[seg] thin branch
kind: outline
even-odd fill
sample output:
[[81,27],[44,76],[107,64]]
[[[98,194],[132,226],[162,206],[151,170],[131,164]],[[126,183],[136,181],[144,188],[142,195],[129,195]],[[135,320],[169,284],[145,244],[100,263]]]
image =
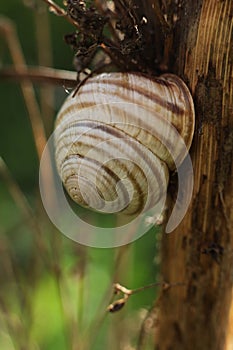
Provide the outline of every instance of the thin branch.
[[6,78],[16,80],[26,80],[30,79],[31,81],[43,84],[47,84],[62,85],[66,87],[73,87],[77,86],[77,82],[76,78],[78,73],[64,70],[57,70],[57,69],[40,66],[38,67],[29,67],[25,69],[17,69],[10,67],[5,68],[0,71],[0,78]]
[[55,15],[63,17],[70,23],[76,27],[76,28],[80,28],[79,27],[78,23],[71,18],[65,10],[51,0],[41,0],[43,1],[47,4],[49,5],[49,10],[55,14]]
[[156,282],[145,286],[134,289],[129,289],[125,287],[118,283],[114,283],[114,295],[121,293],[123,294],[123,297],[114,301],[107,307],[107,311],[112,312],[119,311],[125,304],[130,296],[134,294],[145,290],[153,287],[160,286],[162,287],[162,291],[165,291],[172,287],[177,286],[183,286],[186,284],[182,282],[172,283],[173,284],[166,282]]

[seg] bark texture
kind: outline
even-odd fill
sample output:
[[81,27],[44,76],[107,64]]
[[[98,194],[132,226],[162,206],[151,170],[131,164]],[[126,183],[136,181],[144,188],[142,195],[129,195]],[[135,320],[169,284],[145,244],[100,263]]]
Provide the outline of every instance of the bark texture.
[[233,0],[188,0],[181,6],[180,20],[173,38],[173,43],[176,54],[175,63],[173,71],[184,78],[191,90],[194,97],[196,116],[196,123],[194,141],[190,152],[192,157],[194,172],[194,188],[191,205],[184,219],[177,229],[172,233],[163,235],[162,244],[162,273],[164,280],[171,283],[186,282],[184,287],[172,288],[162,293],[160,308],[160,323],[156,349],[163,350],[190,350],[221,350],[225,348],[225,343],[232,292],[233,270],[233,156],[233,7]]

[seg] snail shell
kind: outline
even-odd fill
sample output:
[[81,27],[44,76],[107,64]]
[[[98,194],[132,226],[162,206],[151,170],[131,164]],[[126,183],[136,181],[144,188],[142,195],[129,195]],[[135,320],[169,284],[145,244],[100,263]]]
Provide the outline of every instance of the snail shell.
[[194,109],[191,95],[187,87],[181,79],[169,73],[154,79],[138,73],[104,73],[87,80],[75,96],[69,95],[58,114],[56,122],[55,145],[56,161],[58,172],[65,187],[70,196],[75,202],[101,212],[119,212],[130,215],[138,214],[144,210],[153,207],[166,194],[169,177],[169,172],[181,164],[186,155],[191,144],[194,130]]

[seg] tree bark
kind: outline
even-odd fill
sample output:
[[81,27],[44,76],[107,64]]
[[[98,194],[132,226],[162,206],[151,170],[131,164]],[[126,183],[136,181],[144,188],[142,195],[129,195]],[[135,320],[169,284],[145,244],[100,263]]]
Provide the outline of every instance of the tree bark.
[[186,283],[183,287],[171,288],[162,294],[160,306],[160,319],[156,349],[162,350],[169,349],[219,350],[224,349],[232,293],[233,232],[233,101],[233,0],[188,0],[182,5],[176,30],[173,37],[174,52],[176,52],[175,62],[173,71],[183,78],[187,83],[194,97],[196,116],[196,123],[194,139],[190,153],[192,158],[194,173],[194,189],[191,203],[188,212],[179,227],[173,232],[169,234],[163,234],[162,243],[162,275],[164,280],[171,283],[182,282]]

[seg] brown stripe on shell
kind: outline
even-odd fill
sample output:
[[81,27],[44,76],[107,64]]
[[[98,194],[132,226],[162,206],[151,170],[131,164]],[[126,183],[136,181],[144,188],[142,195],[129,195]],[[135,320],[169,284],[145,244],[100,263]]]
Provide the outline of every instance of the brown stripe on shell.
[[[186,145],[189,149],[191,141],[192,134],[190,138],[190,129],[187,124],[187,112],[183,108],[183,112],[181,115],[172,113],[172,115],[168,115],[168,119],[171,124],[176,128],[179,134],[183,134]],[[93,89],[90,91],[87,90],[81,93],[80,93],[78,101],[74,99],[73,103],[69,101],[70,103],[66,109],[62,111],[62,114],[58,116],[60,121],[63,116],[67,115],[72,112],[75,113],[75,105],[79,107],[79,111],[89,107],[94,107],[96,104],[96,102],[83,101],[83,97],[86,95],[90,95],[90,99],[93,99]],[[173,93],[174,85],[174,79],[172,75],[173,80],[169,81],[163,78],[163,85],[167,86],[166,90],[170,98],[174,97],[174,102],[176,99]],[[110,88],[107,91],[107,96],[118,96],[124,100],[128,103],[132,102],[135,105],[133,98],[133,95],[130,100],[128,95],[122,93],[126,92],[119,93],[113,92]],[[137,100],[136,103],[142,108],[146,108],[145,103],[139,103]],[[160,115],[155,115],[154,118],[156,121],[156,118],[160,118],[160,120],[167,120],[163,117],[162,119]],[[94,93],[98,94],[98,82],[93,82],[93,79],[91,83],[97,84],[97,91]],[[108,103],[102,100],[103,104],[109,105]],[[163,108],[165,113],[170,111]],[[191,125],[193,125],[193,120],[191,117]],[[131,89],[131,93],[134,93],[134,90]],[[132,114],[129,114],[129,117],[132,118]],[[85,104],[84,108],[80,107]],[[191,116],[195,113],[192,111]],[[192,105],[189,103],[190,109]],[[183,85],[181,90],[183,92]],[[190,102],[189,98],[186,100]],[[175,78],[178,79],[180,82],[180,78]],[[172,160],[171,163],[175,163]],[[189,95],[188,93],[184,96]],[[160,137],[161,140],[161,136],[157,133]],[[105,90],[108,86],[107,84]],[[189,90],[186,88],[187,92]],[[194,132],[192,130],[191,134]],[[99,83],[102,84],[102,81]],[[149,110],[152,112],[152,109]],[[174,168],[174,165],[171,166]],[[113,111],[113,107],[111,108]]]
[[[115,81],[111,82],[107,80],[105,81],[101,81],[100,85],[101,84],[107,83],[106,86],[109,87],[112,85],[114,86],[118,86],[119,88],[123,88],[134,93],[136,92],[154,103],[159,105],[160,107],[164,108],[168,111],[178,115],[183,115],[185,110],[176,105],[164,100],[164,98],[162,98],[153,94],[145,92],[144,90],[134,86],[132,88],[129,86],[126,87],[122,82]],[[80,100],[83,96],[88,95],[93,95],[93,90],[95,94],[102,91],[99,91],[91,86],[90,85],[90,90],[86,89],[82,91],[80,91],[79,96]],[[136,102],[132,99],[131,101],[128,100],[129,96],[125,95],[124,95],[118,91],[114,91],[114,96],[117,96],[122,98],[127,99],[127,102],[135,103]],[[97,85],[98,87],[98,83],[93,81],[91,85]],[[139,101],[136,101],[140,106],[140,98],[139,96]],[[107,92],[107,93],[111,93],[111,92],[110,88]],[[62,116],[66,111],[65,109],[63,112],[62,110]],[[74,104],[78,102],[74,100]],[[81,104],[80,102],[80,106],[81,108]]]
[[[150,85],[154,84],[163,86],[166,88],[174,85],[174,81],[177,85],[179,84],[180,89],[182,92],[182,97],[187,95],[187,89],[185,89],[185,86],[181,79],[171,74],[165,74],[158,78],[151,78],[144,75],[132,73],[110,73],[97,76],[88,80],[87,81],[80,91],[80,95],[84,94],[84,92],[89,92],[87,86],[91,88],[91,92],[93,93],[93,91],[102,92],[97,89],[92,89],[91,85],[105,84],[107,87],[112,85],[120,87],[127,90],[135,92],[153,101],[162,107],[166,108],[173,113],[180,114],[184,112],[183,108],[180,108],[176,103],[172,103],[164,100],[164,96],[161,96],[153,90],[149,90]],[[149,82],[149,84],[145,84],[147,89],[146,90],[137,85],[137,79],[133,85],[132,83],[132,79],[133,75],[139,79],[141,78]],[[188,99],[188,103],[186,105],[190,105],[190,99]]]
[[[156,84],[162,85],[171,92],[168,97],[172,98],[174,96],[173,91],[174,87],[178,87],[181,93],[183,102],[187,108],[187,109],[180,108],[177,104],[177,98],[175,98],[175,103],[168,102],[164,96],[157,96],[152,90],[148,93],[144,89],[140,88],[135,84],[130,84],[133,76],[140,78],[140,75],[133,73],[112,73],[108,74],[103,74],[89,79],[82,88],[81,88],[77,97],[73,99],[73,103],[71,103],[73,97],[67,97],[70,103],[67,109],[62,108],[61,112],[58,116],[58,121],[62,118],[63,114],[69,113],[74,107],[74,105],[79,104],[80,109],[88,108],[96,104],[96,101],[92,102],[83,102],[82,97],[89,94],[93,96],[93,90],[94,94],[99,93],[105,89],[99,89],[99,86],[105,84],[105,87],[113,86],[117,85],[134,93],[134,92],[138,93],[151,100],[151,98],[162,107],[166,109],[174,114],[181,115],[190,111],[191,117],[194,113],[193,104],[191,96],[188,89],[181,79],[174,75],[170,74],[165,74],[158,78],[149,78],[143,75],[141,77],[145,80],[152,81]],[[123,96],[119,92],[119,97],[124,98],[129,98],[129,96]],[[132,100],[132,103],[138,103],[140,106],[140,98],[139,101]],[[111,89],[107,89],[107,93],[111,92]],[[93,85],[97,85],[96,89],[93,88]],[[124,82],[118,80],[122,78]],[[88,91],[87,87],[92,88]],[[128,79],[124,79],[124,77],[128,77]],[[123,83],[127,81],[127,85]]]
[[97,105],[96,104],[95,102],[83,102],[79,100],[80,101],[75,100],[73,104],[69,105],[66,109],[61,110],[58,115],[55,122],[55,127],[62,121],[63,117],[64,117],[72,113],[72,112],[76,107],[78,105],[81,107],[78,109],[82,109],[89,108]]
[[[98,120],[93,118],[94,119],[90,120],[84,121],[84,119],[77,120],[77,118],[73,123],[69,123],[69,125],[64,125],[64,128],[59,131],[59,134],[62,135],[62,131],[65,130],[65,131],[79,126],[84,127],[89,125],[91,130],[92,126],[96,123],[102,124],[103,122]],[[141,124],[137,126],[135,126],[137,120],[138,122],[138,117],[131,113],[127,111],[127,117],[129,117],[130,121],[129,125],[131,126],[131,122],[135,128],[139,129],[143,128],[149,135],[157,139],[157,136],[153,135],[153,133],[150,133],[148,129],[149,127],[147,124]],[[113,121],[108,125],[123,132],[130,137],[132,137],[133,136],[127,133],[123,130],[124,129],[119,128],[120,122]],[[111,107],[111,112],[115,112],[117,114],[115,115],[120,115],[122,110],[118,108],[117,104],[112,104]],[[155,116],[161,120],[159,121],[166,123],[166,119],[159,117],[161,116]],[[162,139],[161,133],[160,135],[157,130],[156,133],[159,137],[158,136],[158,140]],[[172,141],[168,141],[168,146],[172,146]],[[177,129],[176,125],[174,125],[174,128]],[[150,131],[152,128],[150,125]],[[142,118],[140,121],[143,122]],[[154,153],[152,149],[151,151]],[[108,124],[103,124],[106,125]]]
[[[120,179],[116,173],[115,173],[110,169],[104,165],[99,163],[99,162],[94,159],[78,154],[73,154],[68,156],[63,160],[63,164],[66,163],[65,166],[69,166],[69,161],[71,161],[71,165],[73,164],[71,160],[71,158],[85,159],[85,168],[89,169],[93,170],[92,171],[96,169],[92,166],[94,164],[104,170],[104,171],[108,176],[104,175],[106,174],[101,174],[105,179],[107,183],[111,186],[115,186],[113,185],[119,183]],[[129,197],[128,192],[124,190],[124,187],[122,187],[122,182],[121,184],[124,203],[129,201]],[[65,186],[67,182],[70,177],[71,176],[67,176],[67,177],[63,179],[64,184]],[[99,191],[97,192],[100,194],[101,198],[105,199],[101,192]],[[75,172],[71,175],[77,175]],[[64,169],[61,169],[61,172],[64,171]],[[115,190],[115,194],[117,195],[117,193]]]
[[[67,109],[62,108],[60,115],[58,117],[58,122],[66,115],[70,113],[75,113],[75,105],[80,110],[97,105],[98,98],[93,98],[100,94],[100,103],[108,104],[107,100],[103,100],[103,96],[117,96],[129,103],[131,102],[144,108],[148,108],[146,101],[141,102],[140,98],[135,101],[133,96],[135,91],[137,94],[137,85],[132,83],[132,79],[135,74],[133,73],[112,73],[108,74],[105,74],[91,78],[87,81],[78,94],[76,99],[68,98],[69,103]],[[187,116],[190,109],[191,127],[193,124],[193,117],[194,113],[192,99],[188,89],[181,79],[171,74],[166,74],[158,78],[152,80],[157,84],[163,85],[166,89],[164,91],[160,91],[161,95],[167,94],[167,97],[163,95],[164,102],[164,106],[163,108],[165,113],[169,112],[172,114],[167,116],[169,121],[177,128],[178,132],[184,135],[187,141],[187,147],[189,147],[191,142],[192,136],[190,138],[190,129],[187,124],[189,124]],[[150,87],[152,79],[143,77],[145,85],[140,91],[147,91]],[[180,114],[173,113],[165,107],[169,105],[169,103],[179,109]],[[110,87],[119,84],[123,87],[124,91],[118,92]],[[179,91],[178,95],[182,97],[182,104],[183,108],[177,106],[177,98],[176,94]],[[146,97],[150,101],[154,93],[153,91],[149,91]],[[127,84],[123,84],[120,80],[121,77],[125,78]],[[83,101],[84,97],[90,95],[89,101]],[[174,99],[174,103],[169,102],[166,100],[171,100]],[[87,86],[91,87],[91,91],[87,90]],[[127,88],[130,93],[127,95]],[[133,89],[129,87],[133,84]],[[153,110],[150,106],[148,110]],[[148,80],[150,84],[145,83]],[[147,104],[151,106],[151,102]],[[157,106],[155,102],[153,106]]]
[[[90,158],[84,155],[76,153],[77,154],[72,154],[65,157],[63,161],[63,163],[69,161],[71,157],[76,157],[80,159],[84,159],[88,162],[95,164],[99,166],[99,168],[103,168],[106,173],[111,177],[109,178],[113,178],[116,183],[119,181],[120,181],[120,179],[112,170],[108,168],[104,165],[99,163],[96,159]],[[64,182],[66,181],[65,179]]]
[[[129,179],[133,185],[134,189],[135,189],[136,193],[138,193],[141,199],[145,199],[144,198],[143,191],[140,185],[136,180],[133,175],[133,174],[130,173],[125,165],[118,159],[116,159],[115,162],[119,164],[120,168],[125,170],[124,171],[126,172]],[[98,165],[101,165],[104,170],[109,176],[113,176],[115,179],[115,181],[120,181],[120,178],[110,169],[104,165],[99,163],[98,161],[92,158],[89,158],[85,156],[78,154],[74,154],[77,156],[81,158],[84,158]],[[143,209],[145,201],[146,200],[141,201],[143,202],[138,202],[138,206],[136,210],[135,211],[130,213],[131,214],[135,214],[139,212]],[[138,170],[142,173],[141,169],[138,168]],[[129,196],[125,199],[128,201]]]
[[[140,194],[140,198],[144,200],[142,201],[138,201],[137,203],[137,207],[133,212],[131,208],[130,215],[132,215],[141,212],[144,206],[145,201],[144,198],[145,197],[139,183],[138,183],[131,172],[130,174],[128,170],[119,160],[115,162],[120,163],[121,170],[122,169],[124,168],[127,173],[129,179],[133,185],[134,189],[136,193]],[[95,160],[96,159],[85,157],[87,156],[82,156],[84,158],[91,162],[101,166],[102,168],[109,176],[114,178],[117,184],[120,179],[111,169]],[[123,185],[122,187],[122,183],[120,183],[121,187],[121,192],[123,196],[123,199],[124,203],[129,203],[127,207],[122,210],[127,210],[132,204],[129,200],[129,196],[127,191]],[[106,198],[105,198],[101,195],[102,198],[106,200]],[[102,192],[98,191],[99,195]],[[81,157],[80,155],[76,155],[80,157]]]
[[[135,212],[135,213],[141,211],[143,208],[145,201],[143,194],[143,192],[140,186],[132,174],[130,174],[127,168],[118,160],[122,169],[123,167],[127,173],[129,178],[138,194],[138,198],[139,197],[144,200]],[[114,128],[110,128],[109,126],[101,125],[97,123],[95,128],[96,128],[118,138],[122,138],[122,131],[120,131]],[[159,188],[163,188],[159,174],[156,167],[149,161],[149,159],[144,158],[144,160],[147,164],[147,165],[153,174],[154,173],[156,179],[158,183]],[[144,157],[144,154],[142,154],[140,148],[136,147],[135,151],[139,154],[139,157]],[[82,148],[84,144],[83,142],[78,142],[75,144],[77,148]],[[100,136],[98,136],[92,134],[87,136],[89,137],[100,140]],[[95,124],[94,122],[90,123],[86,122],[81,124],[84,126],[89,126]],[[105,150],[105,154],[110,155],[112,155],[110,153]],[[85,145],[87,148],[91,146],[87,144],[86,144]],[[127,140],[126,144],[130,144],[129,140]],[[161,197],[161,193],[160,192],[159,198]],[[93,160],[93,162],[98,162],[95,160]],[[92,145],[91,145],[92,148],[94,146]],[[138,168],[140,171],[142,170]],[[69,137],[69,135],[66,136]]]
[[[126,80],[121,81],[114,79],[114,74],[109,74],[107,78],[105,76],[98,80],[97,81],[96,77],[88,79],[87,81],[82,89],[81,88],[77,97],[71,97],[70,100],[74,98],[74,104],[79,103],[80,109],[88,108],[97,102],[91,102],[87,103],[82,102],[82,97],[89,94],[93,96],[93,90],[95,94],[101,92],[98,86],[105,84],[105,87],[107,87],[107,94],[111,93],[111,89],[108,89],[111,85],[120,87],[131,92],[135,93],[135,92],[145,97],[149,100],[171,112],[174,114],[181,115],[181,116],[185,113],[184,109],[179,107],[176,103],[172,103],[163,98],[165,96],[158,96],[154,91],[150,91],[143,89],[139,87],[135,84],[131,85],[129,80],[125,85]],[[154,83],[162,85],[167,88],[171,88],[170,92],[172,92],[172,86],[174,86],[174,81],[170,81],[164,78],[159,79],[154,79],[153,81]],[[129,95],[124,95],[118,91],[114,91],[114,95],[127,100],[126,102],[130,102],[135,103],[135,99],[129,100]],[[63,115],[68,113],[72,109],[74,105],[72,104],[66,109],[62,110],[58,117],[57,122],[62,119]],[[181,95],[184,96],[185,106],[190,105],[190,98],[186,99],[187,93]],[[130,74],[126,73],[121,75],[122,79]],[[152,80],[143,76],[145,80],[151,81]],[[93,85],[97,85],[97,88],[93,88]],[[136,103],[140,104],[140,98]],[[131,77],[136,74],[130,73]],[[87,89],[87,85],[91,89],[89,90]],[[169,77],[173,75],[171,75],[165,75]],[[172,93],[169,95],[172,96]],[[177,81],[181,81],[180,79]]]
[[[139,202],[136,210],[129,213],[132,215],[136,214],[142,211],[145,202],[144,198],[144,194],[142,189],[140,185],[136,180],[133,175],[134,174],[131,174],[122,162],[119,161],[119,159],[116,159],[115,161],[120,164],[121,169],[124,169],[125,171],[128,175],[128,177],[131,181],[135,190],[139,195],[138,197],[144,200],[140,202]],[[77,156],[81,158],[84,158],[98,165],[100,165],[109,176],[113,176],[115,179],[116,180],[120,181],[120,178],[110,169],[104,165],[99,163],[98,161],[92,158],[89,158],[83,155],[79,154],[75,154],[75,156]],[[73,155],[74,154],[67,156],[63,161],[63,162]],[[78,143],[80,146],[84,144],[82,143]],[[138,168],[138,170],[142,173],[141,169]],[[104,152],[107,154],[108,154],[108,152]],[[127,206],[130,206],[130,202],[129,205]],[[128,196],[127,200],[129,198]]]
[[[70,128],[74,128],[76,126],[87,126],[87,127],[91,126],[89,130],[98,129],[96,130],[101,130],[106,133],[119,139],[123,139],[125,143],[131,146],[131,144],[129,140],[124,138],[127,136],[130,140],[131,136],[127,134],[123,131],[123,130],[115,128],[115,126],[111,125],[106,125],[99,122],[85,122],[81,121],[83,122],[77,122],[69,126],[66,130]],[[158,180],[159,176],[158,178],[157,168],[155,166],[151,167],[151,163],[145,158],[141,151],[139,147],[138,148],[135,141],[134,147],[135,145],[137,149],[138,150],[134,150],[140,155],[138,156],[143,157],[148,166],[155,175]],[[95,139],[100,140],[100,135],[88,134],[88,137]],[[85,145],[87,148],[89,145],[84,143],[80,141],[74,144],[80,146],[80,148]],[[110,153],[105,150],[105,154],[110,155],[112,155]],[[159,158],[156,154],[151,151],[151,153],[158,157]],[[162,187],[162,183],[159,183],[160,188]],[[140,143],[144,148],[145,146]],[[69,136],[70,135],[65,136],[68,138]],[[89,146],[93,147],[93,144]],[[162,158],[161,161],[163,161]]]
[[[125,136],[130,139],[132,136],[128,134],[126,134],[123,130],[119,129],[118,129],[113,125],[106,125],[99,122],[87,122],[89,121],[83,122],[76,122],[68,127],[67,127],[66,131],[70,129],[70,128],[74,128],[79,126],[90,127],[90,129],[84,133],[84,134],[95,129],[104,131],[106,133],[119,139],[119,138],[124,140],[124,142],[131,146],[131,144],[129,140],[126,141]],[[137,150],[137,151],[147,164],[151,171],[157,175],[159,174],[157,173],[156,172],[157,168],[155,167],[152,168],[150,163],[145,159],[143,154],[141,152],[140,148],[137,147],[135,142],[134,146],[136,146]],[[81,149],[85,144],[86,148],[93,147],[93,145],[86,144],[81,141],[77,141],[79,142],[75,142],[76,148],[78,145]],[[100,140],[100,135],[88,134],[88,138],[89,137],[93,139]],[[68,139],[69,139],[70,135],[71,134],[69,134],[64,137]],[[105,154],[110,155],[112,155],[110,153],[105,150]],[[60,148],[57,148],[57,152],[60,152]],[[140,141],[138,141],[144,148],[145,146],[140,143]],[[155,156],[159,157],[151,151]],[[63,148],[63,144],[62,143],[61,148]],[[162,186],[161,182],[159,186]]]
[[[183,109],[181,109],[176,105],[166,101],[158,96],[152,95],[150,93],[146,93],[144,90],[137,87],[129,88],[127,85],[127,90],[138,93],[149,99],[152,99],[152,101],[160,106],[173,113],[182,115],[184,113]],[[120,87],[124,88],[124,84],[119,82],[114,82],[114,85],[117,85],[120,89]],[[116,95],[121,95],[118,93],[116,93]]]
[[[167,159],[170,168],[173,169],[174,167],[174,161],[169,152],[168,149],[172,149],[172,147],[174,140],[166,139],[166,145],[160,142],[163,140],[162,135],[158,130],[153,134],[153,129],[151,125],[146,124],[144,120],[140,119],[141,125],[139,125],[138,121],[138,116],[134,114],[127,111],[127,117],[133,125],[138,125],[133,127],[139,129],[144,129],[150,137],[153,137],[155,141],[158,141],[163,149],[167,151],[166,157],[169,155],[170,160]],[[81,121],[76,120],[68,126],[64,124],[64,126],[62,130],[59,131],[62,138],[62,131],[71,129],[80,126],[86,126],[91,128],[95,128],[96,123],[102,124],[102,121],[90,120],[84,121],[84,119],[79,120]],[[123,129],[124,125],[113,121],[109,126],[119,131],[124,133],[124,136],[133,137],[130,133]],[[111,107],[111,113],[117,115],[121,115],[122,111],[116,104],[112,104]],[[166,160],[160,156],[159,150],[155,150],[148,144],[145,145],[150,149],[150,151],[163,161]],[[166,120],[158,115],[157,118],[163,123],[165,128],[167,124]],[[137,141],[144,146],[142,141],[136,137]],[[114,133],[113,136],[119,137],[119,134]],[[152,132],[150,134],[149,128]],[[167,127],[169,128],[169,124]],[[69,135],[66,136],[69,137]],[[98,137],[95,138],[98,139]]]

